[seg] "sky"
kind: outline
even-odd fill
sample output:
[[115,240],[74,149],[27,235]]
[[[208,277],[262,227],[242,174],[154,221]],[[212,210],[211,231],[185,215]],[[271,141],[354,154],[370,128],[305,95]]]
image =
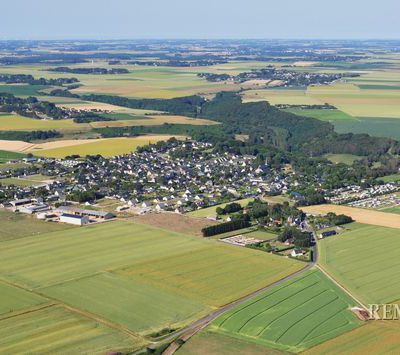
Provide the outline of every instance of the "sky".
[[400,0],[227,0],[64,0],[0,0],[0,39],[95,39],[202,38],[206,39],[225,38],[246,38],[333,39],[400,39],[400,26],[398,20],[400,12]]

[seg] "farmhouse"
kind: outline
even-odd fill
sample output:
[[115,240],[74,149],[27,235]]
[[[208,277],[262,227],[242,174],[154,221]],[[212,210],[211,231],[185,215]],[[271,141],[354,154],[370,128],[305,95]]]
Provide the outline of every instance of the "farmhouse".
[[60,216],[60,222],[65,223],[76,225],[80,226],[85,225],[89,223],[89,218],[86,216],[81,216],[72,214],[68,214],[64,213]]

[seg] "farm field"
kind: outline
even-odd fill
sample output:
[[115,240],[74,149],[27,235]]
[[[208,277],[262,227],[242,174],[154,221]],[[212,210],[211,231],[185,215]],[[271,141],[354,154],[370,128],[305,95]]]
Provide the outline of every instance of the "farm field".
[[296,114],[300,116],[305,116],[315,118],[324,121],[328,121],[334,123],[340,121],[355,120],[355,118],[339,110],[333,109],[299,109],[293,108],[295,109],[287,109],[284,111],[290,112]]
[[0,114],[0,131],[6,131],[13,130],[18,131],[41,130],[52,130],[52,129],[64,131],[78,131],[80,130],[85,131],[91,128],[86,124],[78,124],[73,122],[72,119],[58,120],[44,120],[34,119],[17,115],[11,114]]
[[178,124],[201,125],[213,125],[218,123],[210,120],[198,118],[191,118],[183,116],[161,115],[155,116],[147,116],[142,119],[137,119],[123,120],[94,122],[90,124],[92,128],[113,127],[136,126],[143,126],[162,125],[167,123],[172,124]]
[[355,155],[347,154],[328,154],[324,155],[324,157],[332,162],[337,164],[340,163],[351,165],[357,160],[362,159],[363,157]]
[[379,211],[390,213],[400,214],[400,206],[393,206],[395,207],[391,207],[385,208]]
[[281,351],[273,349],[267,349],[263,346],[228,336],[219,333],[207,331],[207,328],[193,337],[176,352],[177,355],[207,355],[212,354],[229,355],[233,354],[256,355],[278,355],[283,353]]
[[25,157],[26,157],[26,155],[20,153],[3,150],[0,150],[0,163],[6,163],[10,160],[15,159],[21,159]]
[[400,228],[400,221],[398,215],[390,213],[386,213],[378,211],[352,207],[341,205],[325,204],[323,205],[317,205],[306,207],[301,208],[304,212],[318,215],[319,213],[324,215],[329,212],[333,212],[337,214],[345,214],[352,217],[356,221],[361,223],[385,227],[396,228]]
[[13,185],[22,187],[33,186],[39,186],[44,184],[39,181],[22,178],[2,178],[4,179],[0,179],[0,183],[3,185]]
[[318,99],[306,94],[308,93],[301,89],[295,90],[297,89],[261,89],[259,90],[251,90],[245,91],[243,95],[243,102],[248,102],[267,101],[273,105],[281,104],[302,105],[316,105],[323,104]]
[[381,180],[385,182],[393,182],[400,181],[400,174],[392,174],[394,175],[389,175],[382,177],[379,178],[379,180]]
[[59,306],[54,306],[4,319],[0,319],[0,353],[26,353],[28,348],[30,353],[42,354],[47,353],[59,353],[102,354],[111,352],[133,350],[137,349],[145,344],[144,340],[134,336],[125,334],[114,329],[108,327],[93,320],[86,318]]
[[24,214],[16,213],[1,209],[0,212],[0,241],[12,239],[16,239],[24,237],[33,236],[38,236],[42,234],[75,228],[69,225],[47,222],[41,221],[34,217]]
[[[69,155],[77,154],[81,156],[101,154],[105,157],[109,157],[117,155],[126,154],[135,151],[137,147],[157,142],[163,140],[167,140],[173,136],[169,135],[151,135],[147,136],[142,136],[130,138],[114,138],[94,140],[85,140],[85,143],[50,149],[33,150],[30,152],[37,156],[57,158],[63,158]],[[179,139],[179,136],[175,136]]]
[[319,241],[318,245],[320,253],[319,262],[324,269],[342,285],[349,290],[364,303],[389,303],[398,299],[400,292],[400,283],[397,277],[399,273],[398,248],[400,247],[400,242],[398,229],[375,226],[357,224],[355,229]]
[[282,350],[294,352],[299,352],[327,340],[335,337],[360,325],[360,321],[352,314],[349,308],[355,306],[354,302],[319,271],[314,269],[256,297],[237,307],[216,319],[208,328],[213,331],[224,334],[257,344]]
[[2,262],[0,266],[0,278],[90,313],[120,326],[125,326],[136,333],[145,334],[168,327],[181,326],[217,307],[262,287],[303,268],[304,263],[248,249],[221,245],[214,241],[202,239],[126,221],[115,221],[76,229],[43,234],[40,238],[29,237],[1,242],[0,255]]
[[[199,209],[198,210],[187,213],[188,216],[200,218],[205,218],[216,215],[216,209],[219,207],[224,208],[227,204],[226,202],[225,204],[221,204],[205,208]],[[246,206],[249,202],[253,200],[253,198],[248,198],[239,200],[235,201],[232,201],[242,205],[242,207]]]
[[[47,299],[35,294],[13,286],[0,282],[0,319],[8,315],[13,312],[19,311],[26,308],[30,308],[36,306],[46,303],[49,303]],[[1,328],[1,320],[0,322],[0,330]]]
[[400,327],[397,321],[372,321],[374,322],[369,322],[363,326],[346,333],[308,350],[303,353],[305,355],[315,355],[324,354],[328,355],[341,354],[349,354],[349,353],[357,355],[372,354],[394,354],[398,351],[400,344]]

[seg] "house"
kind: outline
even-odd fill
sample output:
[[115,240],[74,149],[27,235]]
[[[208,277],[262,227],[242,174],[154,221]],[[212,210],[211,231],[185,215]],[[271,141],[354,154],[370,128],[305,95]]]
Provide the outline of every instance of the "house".
[[81,216],[72,214],[63,213],[60,217],[60,222],[65,223],[81,226],[85,225],[89,223],[89,218],[86,216]]
[[33,205],[23,206],[22,206],[18,208],[19,212],[28,214],[32,214],[40,212],[42,212],[50,210],[50,208],[48,205],[44,204],[31,204]]
[[303,250],[302,250],[298,248],[294,248],[291,253],[292,258],[293,257],[297,257],[305,255],[304,254]]

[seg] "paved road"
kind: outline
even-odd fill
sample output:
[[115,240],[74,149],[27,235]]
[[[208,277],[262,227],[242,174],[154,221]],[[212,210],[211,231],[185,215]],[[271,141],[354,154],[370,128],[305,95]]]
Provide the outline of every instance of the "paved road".
[[[185,334],[185,341],[187,340],[209,324],[215,319],[221,315],[229,311],[235,307],[275,287],[304,273],[316,265],[318,254],[317,247],[313,245],[313,260],[302,269],[280,280],[266,286],[243,297],[224,306],[202,318],[193,322],[184,328],[164,338],[160,339],[160,341],[154,344],[170,342],[179,337]],[[163,353],[163,355],[172,355],[179,347],[173,342]]]

